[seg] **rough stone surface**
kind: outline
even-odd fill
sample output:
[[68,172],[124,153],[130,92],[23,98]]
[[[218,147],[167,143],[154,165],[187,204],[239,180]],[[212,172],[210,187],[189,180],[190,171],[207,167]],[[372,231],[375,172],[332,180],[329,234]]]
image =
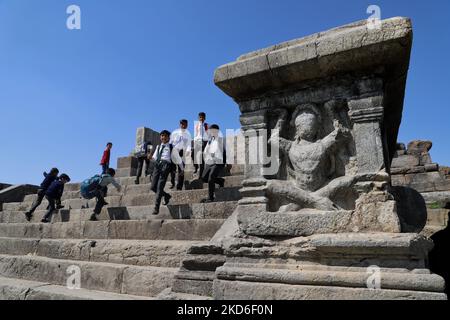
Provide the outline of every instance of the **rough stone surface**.
[[[436,214],[436,210],[443,209],[450,200],[450,181],[446,176],[446,172],[437,164],[432,162],[430,152],[433,145],[431,141],[426,141],[416,140],[409,143],[406,149],[403,144],[399,145],[391,170],[392,176],[392,183],[397,191],[397,197],[399,195],[405,199],[402,203],[400,216],[405,223],[405,230],[412,231],[423,232],[428,235],[443,229],[447,226],[443,213]],[[408,190],[409,195],[405,195],[405,190]],[[416,194],[412,197],[414,190]]]

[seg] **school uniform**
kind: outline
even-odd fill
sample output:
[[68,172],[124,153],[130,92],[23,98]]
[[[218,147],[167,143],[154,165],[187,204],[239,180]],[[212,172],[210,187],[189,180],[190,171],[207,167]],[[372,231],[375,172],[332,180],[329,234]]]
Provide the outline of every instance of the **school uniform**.
[[[173,152],[178,152],[181,159],[188,153],[191,151],[191,142],[192,140],[191,135],[188,130],[178,129],[172,133],[170,143],[172,144],[175,151]],[[182,166],[174,163],[172,167],[173,169],[171,172],[171,183],[173,188],[175,185],[175,179],[178,171],[178,178],[176,186],[179,191],[183,188],[185,178],[184,174],[184,170]],[[184,167],[185,163],[182,162]]]
[[50,222],[52,214],[56,209],[56,205],[61,202],[61,198],[63,194],[64,190],[64,183],[58,179],[58,180],[53,181],[52,183],[45,193],[45,196],[49,203],[48,210],[42,221],[43,222]]
[[205,168],[202,177],[203,181],[208,184],[209,201],[214,201],[215,197],[215,185],[217,184],[223,187],[225,182],[225,180],[219,176],[223,174],[224,169],[226,161],[226,151],[223,137],[216,137],[212,136],[208,142],[204,152]]
[[143,143],[136,149],[135,154],[138,160],[138,164],[136,180],[135,183],[139,185],[139,180],[142,175],[144,166],[144,164],[146,169],[145,172],[145,176],[147,176],[149,172],[150,165],[150,161],[148,157],[149,154],[152,146],[151,143]]
[[31,208],[27,213],[27,216],[31,218],[32,215],[35,211],[41,204],[44,198],[45,198],[45,194],[47,190],[50,186],[57,178],[57,176],[48,174],[44,172],[44,176],[45,178],[41,184],[39,189],[37,193],[38,197],[34,202]]
[[[168,177],[172,169],[172,154],[173,146],[169,143],[166,144],[162,144],[157,147],[153,156],[153,160],[155,161],[155,166],[153,174],[151,186],[151,190],[156,193],[156,197],[154,214],[158,214],[163,196],[165,200],[165,205],[167,205],[170,200],[171,196],[167,193],[164,190]],[[178,152],[174,152],[175,157]]]
[[193,147],[192,158],[196,172],[200,169],[199,173],[199,177],[202,177],[205,164],[204,162],[203,153],[209,140],[208,125],[207,123],[203,123],[199,121],[196,121],[194,129],[194,140]]

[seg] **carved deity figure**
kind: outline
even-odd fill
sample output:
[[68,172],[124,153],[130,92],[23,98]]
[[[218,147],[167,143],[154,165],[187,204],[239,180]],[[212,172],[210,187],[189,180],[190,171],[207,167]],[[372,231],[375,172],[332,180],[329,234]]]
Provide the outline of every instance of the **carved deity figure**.
[[[294,140],[289,140],[274,134],[271,139],[279,139],[281,152],[286,155],[288,160],[287,166],[288,180],[268,180],[268,199],[275,199],[285,204],[278,210],[282,212],[297,211],[304,209],[315,209],[325,211],[332,211],[342,209],[330,199],[337,193],[352,187],[357,181],[358,177],[352,176],[343,176],[335,178],[335,156],[340,147],[344,147],[351,137],[351,132],[340,124],[338,120],[334,120],[334,131],[322,139],[319,138],[319,130],[322,123],[321,115],[315,105],[307,104],[298,107],[294,113],[290,125],[296,130]],[[282,110],[275,128],[282,133],[287,119],[287,111]]]

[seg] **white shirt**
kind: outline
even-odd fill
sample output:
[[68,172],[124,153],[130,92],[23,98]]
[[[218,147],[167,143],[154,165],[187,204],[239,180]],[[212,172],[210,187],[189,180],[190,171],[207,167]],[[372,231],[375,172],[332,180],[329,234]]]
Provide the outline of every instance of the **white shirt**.
[[191,145],[192,137],[189,131],[187,130],[181,129],[177,129],[172,133],[170,142],[176,149],[185,151],[186,152],[190,152],[191,150]]
[[211,137],[210,141],[205,148],[204,152],[204,156],[205,164],[209,165],[220,164],[224,164],[223,153],[225,147],[224,143],[224,139],[220,137],[214,138],[216,137]]
[[168,143],[166,144],[162,144],[158,146],[153,156],[153,159],[156,160],[158,159],[158,155],[160,154],[162,146],[163,147],[165,148],[162,150],[162,154],[160,160],[163,161],[171,162],[171,151],[170,144]]
[[195,121],[194,140],[194,141],[198,142],[199,141],[209,141],[209,135],[207,130],[205,130],[205,123],[203,123],[199,121],[197,121],[196,123]]
[[166,161],[170,163],[174,163],[180,166],[181,170],[184,170],[184,167],[183,162],[178,152],[172,152],[171,154],[171,150],[170,143],[166,143],[168,144],[159,145],[156,149],[155,153],[153,155],[153,160],[157,160],[158,159],[158,155],[161,151],[161,148],[164,147],[163,151],[162,149],[161,161]]

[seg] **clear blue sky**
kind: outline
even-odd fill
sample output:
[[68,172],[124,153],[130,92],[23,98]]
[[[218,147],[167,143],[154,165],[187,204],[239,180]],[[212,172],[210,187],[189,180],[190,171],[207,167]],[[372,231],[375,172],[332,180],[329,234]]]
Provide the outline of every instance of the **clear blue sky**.
[[[136,127],[146,126],[159,130],[177,128],[179,118],[194,119],[199,111],[208,112],[208,122],[217,122],[225,128],[239,128],[238,106],[213,85],[213,74],[216,67],[232,61],[240,54],[369,17],[365,11],[370,4],[380,5],[382,17],[407,16],[413,19],[415,37],[402,126],[399,140],[405,142],[415,139],[429,139],[434,141],[433,157],[436,162],[450,164],[449,135],[450,111],[448,102],[450,61],[450,0],[411,1],[403,0],[390,1],[278,0],[70,0],[0,0],[0,182],[19,183],[40,183],[42,172],[56,165],[78,181],[97,173],[104,143],[114,141],[113,166],[117,157],[128,155],[133,147]],[[66,8],[72,4],[80,5],[82,12],[82,31],[71,31],[66,28]]]

